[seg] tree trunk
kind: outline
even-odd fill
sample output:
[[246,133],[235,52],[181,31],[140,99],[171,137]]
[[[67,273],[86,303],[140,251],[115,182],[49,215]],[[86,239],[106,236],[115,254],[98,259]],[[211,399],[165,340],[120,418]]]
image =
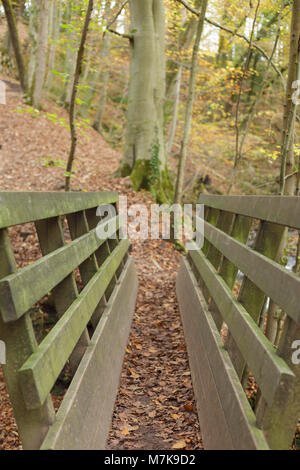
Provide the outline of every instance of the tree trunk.
[[197,74],[199,49],[204,26],[205,16],[208,4],[208,0],[203,0],[201,11],[198,21],[197,28],[196,37],[194,45],[191,67],[189,87],[185,116],[184,132],[179,159],[178,171],[174,203],[181,203],[183,189],[185,166],[187,154],[187,147],[191,129],[193,108],[195,93],[195,89]]
[[24,93],[28,92],[27,91],[27,84],[26,71],[23,59],[20,41],[19,38],[18,33],[15,16],[12,5],[10,0],[1,0],[4,8],[9,30],[12,43],[15,55],[19,76],[21,87]]
[[77,135],[75,117],[76,119],[76,99],[84,55],[86,40],[87,36],[92,13],[93,9],[93,0],[89,0],[84,24],[79,48],[77,58],[74,76],[73,86],[70,103],[69,119],[70,123],[71,141],[71,145],[70,152],[67,164],[66,175],[65,190],[70,191],[71,180],[73,164],[77,143]]
[[60,11],[61,13],[60,4],[60,0],[52,0],[49,26],[49,30],[51,35],[51,42],[49,56],[48,69],[46,81],[46,85],[50,90],[52,83],[53,75],[52,71],[55,67],[55,60],[56,54],[57,42],[59,38],[60,26]]
[[110,71],[108,67],[108,64],[106,64],[105,69],[101,75],[101,86],[100,95],[98,103],[98,106],[93,126],[95,130],[96,130],[101,133],[102,131],[102,123],[103,115],[107,100],[107,95],[110,72]]
[[126,140],[125,149],[120,173],[124,176],[131,174],[135,189],[150,188],[153,175],[152,171],[159,174],[164,167],[166,162],[163,126],[163,110],[165,94],[165,17],[164,4],[162,0],[130,0],[131,26],[133,37],[131,41],[131,56],[129,94]]
[[32,95],[32,103],[35,108],[39,108],[40,104],[45,77],[46,68],[47,62],[48,40],[49,7],[48,0],[40,0],[39,6],[38,25],[37,58],[36,56],[37,64],[34,83]]
[[30,94],[32,95],[37,62],[36,58],[37,54],[37,46],[38,24],[38,7],[37,0],[31,0],[30,11],[29,32],[29,36],[30,56],[28,70],[28,85]]
[[[300,0],[294,0],[293,5],[293,11],[291,27],[289,67],[283,122],[282,144],[281,155],[282,159],[281,178],[281,194],[288,196],[294,196],[297,184],[297,175],[294,170],[295,163],[294,152],[294,141],[295,127],[296,105],[291,98],[294,92],[293,84],[299,77],[300,38]],[[267,328],[266,335],[273,343],[278,336],[279,319],[278,318],[278,307],[272,300],[268,311],[267,324]],[[287,229],[283,229],[283,233],[277,261],[280,261],[286,243],[287,235]]]
[[[103,111],[106,103],[107,95],[107,88],[109,79],[110,63],[110,56],[109,58],[111,43],[111,34],[106,31],[101,44],[99,53],[100,63],[97,71],[91,74],[91,84],[84,98],[84,102],[82,106],[81,114],[85,117],[92,104],[97,88],[100,84],[100,95],[97,108],[96,115],[93,126],[98,132],[101,132],[101,127]],[[107,0],[105,6],[103,20],[108,22],[111,11],[111,2]]]
[[167,144],[167,155],[168,157],[171,153],[176,133],[177,123],[178,119],[178,115],[180,100],[180,96],[182,76],[182,69],[183,67],[181,63],[178,68],[178,73],[176,79],[176,84],[174,94],[174,101],[172,115],[171,123],[170,124],[168,137]]

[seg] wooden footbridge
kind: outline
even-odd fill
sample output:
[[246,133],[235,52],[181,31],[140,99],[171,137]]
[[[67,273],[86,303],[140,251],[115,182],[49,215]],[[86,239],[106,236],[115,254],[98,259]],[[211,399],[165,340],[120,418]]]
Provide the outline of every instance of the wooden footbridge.
[[[128,255],[129,241],[121,239],[118,214],[110,220],[105,237],[99,238],[96,232],[99,219],[95,213],[98,206],[119,202],[116,193],[17,193],[0,192],[0,339],[6,346],[6,364],[3,369],[20,436],[24,449],[104,449],[108,435],[125,350],[136,300],[137,280],[133,259]],[[300,412],[300,369],[294,349],[300,340],[300,279],[275,261],[286,226],[300,230],[300,199],[291,197],[240,197],[202,196],[201,201],[206,206],[205,223],[205,243],[202,250],[195,244],[182,261],[177,280],[177,292],[183,322],[200,422],[205,449],[288,449],[292,442]],[[37,261],[18,270],[7,228],[34,221],[43,257]],[[59,320],[38,344],[30,312],[32,307],[51,292]],[[286,314],[277,346],[265,336],[265,305],[269,298]],[[54,412],[50,392],[67,364],[71,371],[72,380],[58,412]],[[256,386],[255,396],[251,406],[245,393],[249,375]],[[253,249],[247,243],[254,220],[259,228]],[[79,293],[74,273],[78,268],[83,288]],[[66,240],[63,225],[65,218],[72,240]],[[235,287],[238,276],[243,281],[237,295]]]

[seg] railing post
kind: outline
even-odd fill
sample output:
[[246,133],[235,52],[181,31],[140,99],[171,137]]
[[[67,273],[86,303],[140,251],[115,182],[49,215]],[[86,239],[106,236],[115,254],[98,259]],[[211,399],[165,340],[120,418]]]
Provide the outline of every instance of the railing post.
[[[31,354],[35,351],[37,344],[29,312],[27,313],[18,320],[7,324],[2,321],[0,312],[0,339],[4,341],[6,346],[6,365],[2,365],[4,375],[22,443],[24,449],[30,449],[34,450],[39,449],[48,430],[55,419],[55,415],[50,395],[41,407],[35,410],[27,410],[18,380],[18,371],[22,366]],[[17,268],[6,228],[0,231],[0,279],[17,271]]]
[[[54,217],[53,218],[37,221],[35,224],[43,256],[46,255],[65,245],[66,243],[60,217]],[[78,296],[78,291],[75,279],[74,273],[71,273],[57,286],[53,290],[53,296],[56,310],[59,317],[61,317]],[[76,370],[90,341],[89,335],[87,329],[83,333],[74,350],[70,358],[70,365],[73,374]]]

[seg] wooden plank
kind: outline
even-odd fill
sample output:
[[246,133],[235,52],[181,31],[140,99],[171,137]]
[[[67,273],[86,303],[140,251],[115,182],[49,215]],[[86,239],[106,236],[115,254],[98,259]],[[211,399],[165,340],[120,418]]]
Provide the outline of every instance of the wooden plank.
[[65,314],[58,322],[39,346],[36,351],[26,362],[19,371],[19,378],[26,404],[29,410],[37,408],[44,402],[45,398],[51,389],[70,355],[97,306],[129,247],[129,240],[123,240],[101,267],[98,272],[91,280]]
[[[96,228],[93,231],[73,241],[67,245],[51,253],[32,264],[5,278],[0,281],[0,308],[3,320],[7,322],[13,321],[19,318],[39,300],[56,286],[105,242],[105,240],[100,240],[96,234]],[[107,235],[114,233],[114,221],[119,219],[116,218],[111,220],[111,228]]]
[[[61,217],[56,217],[48,219],[42,220],[36,222],[36,228],[42,253],[45,256],[54,251],[66,245],[66,242]],[[53,289],[52,293],[57,314],[61,317],[78,296],[78,290],[75,278],[74,272],[72,272],[67,276]],[[80,338],[70,357],[70,365],[71,373],[74,374],[83,355],[89,343],[89,335],[87,329],[86,329]]]
[[[91,230],[88,223],[88,219],[85,211],[81,211],[76,213],[67,215],[67,219],[70,232],[71,236],[73,240],[80,237]],[[91,278],[97,273],[98,269],[98,265],[96,256],[97,255],[93,254],[79,266],[80,275],[84,286],[87,285]],[[95,327],[99,321],[106,305],[106,299],[104,294],[91,318],[91,324],[95,330]]]
[[[227,212],[221,211],[218,219],[216,227],[221,230],[227,233],[231,234],[235,217],[235,215]],[[223,257],[222,253],[218,250],[211,244],[207,257],[212,264],[216,269],[218,271],[223,263]],[[223,321],[222,315],[220,313],[213,299],[212,298],[209,304],[209,309],[219,331],[222,329]],[[207,301],[207,296],[205,295],[204,296]],[[211,294],[210,290],[208,289]]]
[[[246,217],[238,215],[235,219],[232,232],[230,235],[235,239],[244,244],[246,244],[248,240],[249,235],[251,228],[252,222],[251,218]],[[238,272],[238,268],[233,264],[226,258],[223,258],[223,262],[220,270],[220,274],[223,278],[228,286],[233,289],[237,276]]]
[[201,195],[199,202],[215,209],[227,211],[257,219],[264,220],[273,223],[289,227],[300,229],[300,201],[299,197],[287,196],[227,196],[205,195]]
[[93,449],[98,450],[105,449],[107,439],[110,428],[115,399],[117,394],[125,349],[127,342],[134,310],[137,292],[137,278],[133,261],[131,256],[127,262],[121,278],[92,338],[91,343],[82,361],[57,414],[56,421],[50,430],[42,446],[42,450],[88,450]]
[[[255,240],[254,250],[270,259],[275,260],[278,254],[280,245],[284,235],[285,228],[279,225],[273,224],[263,221],[260,225],[258,233]],[[246,276],[244,276],[238,298],[239,302],[243,305],[254,321],[258,324],[260,323],[260,319],[265,305],[266,295],[261,289]],[[247,383],[248,379],[247,371],[245,368],[246,364],[233,339],[229,331],[225,341],[225,346],[228,351],[234,366],[240,378],[243,379],[243,383]]]
[[271,407],[266,405],[265,400],[260,400],[258,407],[256,411],[258,423],[260,427],[264,432],[267,438],[269,444],[272,449],[281,450],[288,450],[290,447],[294,438],[296,429],[300,415],[300,366],[292,360],[293,354],[296,351],[293,343],[300,340],[300,325],[296,325],[292,320],[288,318],[285,323],[283,332],[280,341],[278,349],[278,353],[287,363],[296,376],[296,380],[292,388],[288,390],[283,390],[278,395],[275,402]]
[[118,194],[114,192],[71,192],[67,193],[57,192],[0,192],[0,228],[2,228],[53,217],[57,216],[64,215],[82,210],[96,207],[105,204],[115,204],[118,200]]
[[276,350],[268,340],[255,322],[244,308],[236,299],[222,278],[217,272],[210,262],[206,260],[202,252],[198,250],[190,253],[192,259],[205,283],[210,291],[218,308],[222,315],[237,345],[254,376],[263,394],[269,405],[272,405],[275,397],[280,390],[287,391],[291,386],[295,378],[294,374],[284,361],[276,354]]
[[[79,238],[89,232],[89,228],[87,219],[84,211],[82,211],[67,215],[68,226],[69,228],[72,240]],[[83,283],[85,286],[97,271],[98,269],[97,261],[94,252],[90,257],[85,260],[79,267],[80,275]]]
[[[6,365],[2,365],[4,376],[17,425],[23,449],[32,449],[34,450],[39,448],[47,432],[50,425],[54,422],[55,415],[50,395],[46,400],[43,406],[38,409],[33,411],[27,410],[22,392],[18,380],[17,371],[27,359],[37,349],[37,344],[32,325],[30,314],[26,313],[22,318],[11,324],[5,324],[0,317],[0,340],[4,341],[6,345]],[[6,230],[0,230],[0,279],[10,273],[14,272],[17,268],[10,243],[8,235]]]
[[[220,336],[190,267],[184,258],[181,264],[180,271],[177,281],[177,293],[183,322],[196,398],[199,405],[199,418],[205,449],[269,449],[262,432],[256,426],[256,419],[234,370],[227,352],[224,349]],[[195,356],[190,354],[195,349],[202,354]],[[218,433],[219,425],[222,426],[223,431]],[[203,382],[203,386],[199,386],[199,379]],[[201,393],[206,390],[205,396]],[[202,345],[200,351],[198,345]],[[215,419],[210,418],[215,415]]]
[[205,226],[205,235],[210,242],[223,253],[225,257],[238,267],[248,278],[278,304],[296,323],[300,323],[300,307],[299,300],[300,278],[286,270],[284,267],[253,250],[244,245],[206,222],[204,222]]

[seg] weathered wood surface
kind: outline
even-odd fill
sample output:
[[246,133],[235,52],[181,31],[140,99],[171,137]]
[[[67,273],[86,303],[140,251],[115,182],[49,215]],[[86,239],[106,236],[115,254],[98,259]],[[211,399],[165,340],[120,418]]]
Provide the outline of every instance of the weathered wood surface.
[[51,428],[41,448],[55,450],[105,449],[106,442],[110,428],[114,404],[118,388],[123,359],[130,329],[137,291],[137,278],[133,260],[129,257],[118,284],[103,314],[84,357],[57,414],[55,422]]
[[101,205],[108,204],[115,204],[118,200],[118,194],[114,192],[92,192],[88,193],[84,192],[57,193],[53,192],[0,192],[0,228],[2,228],[53,217],[61,215],[65,215],[85,209],[96,208]]
[[26,404],[28,409],[34,409],[40,407],[51,390],[55,382],[101,299],[129,247],[129,240],[123,240],[103,264],[99,270],[90,281],[70,307],[49,333],[39,346],[34,354],[28,359],[19,372],[19,378]]
[[[6,347],[6,365],[2,365],[5,380],[16,420],[18,425],[18,429],[22,444],[24,449],[38,449],[40,446],[47,432],[50,425],[54,422],[55,414],[50,395],[46,400],[43,406],[36,410],[27,410],[21,388],[18,381],[18,376],[17,372],[29,356],[36,350],[37,346],[31,319],[28,313],[12,324],[5,324],[0,317],[0,339],[5,341]],[[0,278],[18,270],[14,257],[13,251],[11,247],[7,231],[2,229],[0,232]]]
[[177,292],[184,328],[199,416],[205,449],[269,449],[262,431],[256,427],[256,418],[245,395],[227,352],[225,350],[218,331],[199,288],[197,282],[187,261],[183,258],[177,280]]
[[300,305],[299,300],[300,282],[300,278],[280,265],[257,252],[249,248],[231,237],[213,226],[205,222],[205,235],[211,244],[220,250],[226,258],[234,264],[255,284],[279,305],[296,323],[300,323]]
[[190,253],[192,259],[211,294],[238,347],[254,376],[261,390],[269,405],[273,404],[274,398],[278,392],[282,391],[282,395],[287,397],[287,391],[291,386],[294,381],[295,377],[293,373],[282,358],[276,354],[276,350],[271,344],[249,314],[237,300],[227,286],[225,282],[205,257],[200,250],[195,250]]
[[229,196],[201,195],[199,202],[200,204],[204,204],[212,208],[230,212],[242,215],[256,219],[259,219],[289,227],[300,229],[300,201],[299,197],[285,196]]
[[256,411],[257,419],[259,427],[263,429],[271,448],[275,450],[284,450],[289,449],[295,435],[295,430],[297,426],[300,415],[300,366],[292,361],[293,343],[300,338],[300,325],[296,325],[292,320],[288,318],[285,323],[283,332],[280,341],[278,349],[278,355],[283,358],[294,373],[296,378],[295,384],[288,393],[282,396],[278,395],[274,403],[271,407],[267,406],[264,400],[260,400],[258,408]]
[[[25,312],[69,275],[76,267],[80,265],[106,241],[98,238],[95,229],[94,230],[64,246],[50,253],[34,263],[23,268],[5,278],[0,280],[0,308],[2,317],[5,322],[13,321],[21,317]],[[118,218],[113,218],[110,223],[111,225],[107,235],[108,237],[115,232],[115,221],[118,229]]]
[[[58,216],[53,218],[42,220],[36,222],[36,228],[42,253],[45,256],[54,251],[66,245],[66,241],[62,224],[62,218]],[[78,296],[78,290],[73,270],[59,284],[55,286],[52,292],[52,296],[54,301],[56,312],[60,318],[75,300]],[[85,329],[70,357],[70,365],[71,373],[74,374],[85,351],[89,343],[89,335],[87,329]]]

